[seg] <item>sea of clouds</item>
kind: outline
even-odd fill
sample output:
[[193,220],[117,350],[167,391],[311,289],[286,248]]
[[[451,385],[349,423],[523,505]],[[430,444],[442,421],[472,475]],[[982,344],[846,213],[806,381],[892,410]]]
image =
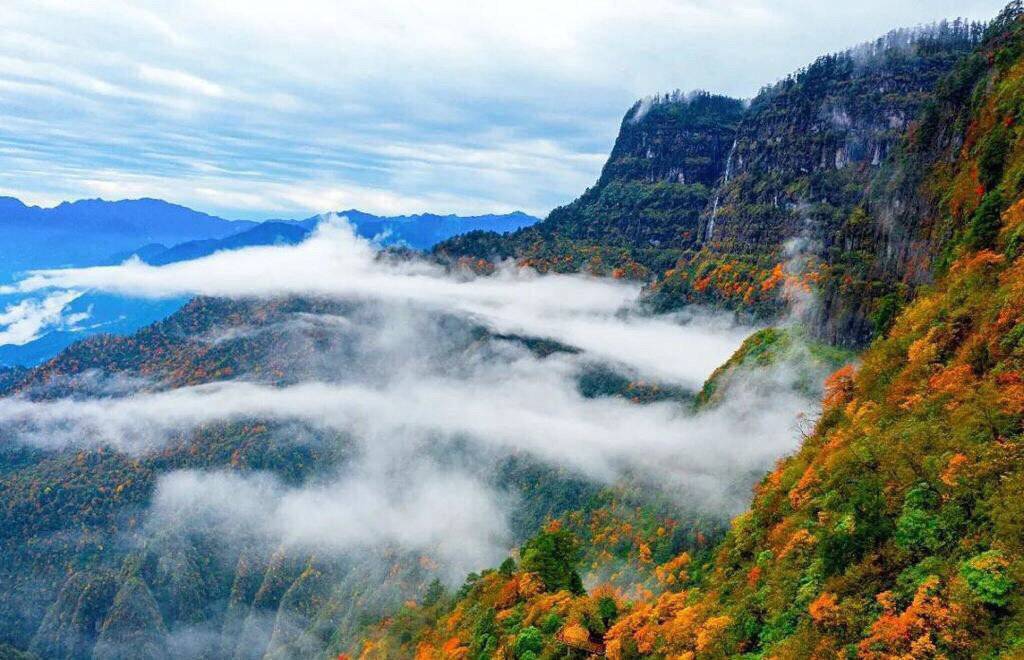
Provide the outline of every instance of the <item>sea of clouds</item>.
[[[620,397],[586,397],[579,388],[580,375],[596,363],[636,379],[695,392],[752,330],[723,317],[697,313],[658,317],[643,313],[636,284],[579,275],[542,275],[507,264],[489,278],[451,271],[428,261],[382,259],[371,244],[355,236],[343,219],[327,219],[310,239],[296,246],[254,247],[158,267],[131,260],[119,265],[32,272],[0,293],[86,291],[155,298],[190,295],[266,300],[300,296],[350,303],[347,313],[293,315],[279,348],[303,379],[286,385],[246,378],[171,389],[156,383],[72,397],[9,396],[0,400],[0,432],[5,440],[53,449],[103,446],[137,456],[156,451],[181,434],[229,422],[263,420],[301,427],[354,443],[353,459],[308,483],[287,484],[266,471],[178,470],[161,475],[148,514],[152,525],[190,526],[234,538],[332,553],[366,550],[383,545],[431,553],[459,572],[497,561],[512,545],[507,519],[515,498],[490,484],[481,466],[515,454],[599,483],[612,484],[623,478],[642,479],[668,497],[728,514],[743,506],[750,480],[797,444],[796,423],[814,404],[789,386],[790,375],[780,370],[735,384],[721,405],[696,413],[676,400],[641,405]],[[512,335],[551,340],[572,350],[540,355],[503,338]],[[222,342],[268,329],[233,327],[193,341]],[[329,333],[339,350],[320,351],[300,339],[310,332]],[[477,457],[471,462],[445,460],[447,448],[457,446]],[[484,339],[463,330],[469,326],[488,330]]]

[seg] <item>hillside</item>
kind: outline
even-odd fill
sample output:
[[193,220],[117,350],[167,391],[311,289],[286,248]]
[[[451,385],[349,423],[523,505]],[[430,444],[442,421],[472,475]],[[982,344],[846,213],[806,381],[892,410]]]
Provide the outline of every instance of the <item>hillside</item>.
[[571,204],[556,209],[542,222],[504,237],[488,232],[470,232],[435,246],[435,253],[452,259],[468,255],[499,259],[513,257],[541,271],[572,272],[582,270],[598,274],[609,274],[618,267],[631,277],[642,278],[676,260],[684,250],[697,246],[700,215],[711,201],[714,185],[725,173],[731,144],[744,109],[742,101],[701,92],[685,95],[678,92],[638,101],[626,114],[610,156],[597,183]]
[[[474,231],[492,232],[502,234],[526,228],[538,222],[538,218],[519,211],[505,214],[492,214],[473,216],[441,215],[429,213],[394,216],[379,216],[352,209],[344,211],[338,211],[338,215],[347,218],[361,236],[376,240],[383,245],[403,245],[420,250],[429,250],[435,245],[452,237]],[[299,223],[307,228],[315,226],[318,218],[310,218]]]
[[209,255],[221,250],[231,250],[260,245],[291,244],[297,243],[307,237],[309,230],[294,224],[268,221],[222,239],[207,239],[184,242],[164,249],[156,245],[145,246],[142,250],[133,253],[145,262],[154,265],[162,265]]
[[[919,190],[889,188],[889,183],[919,176],[920,162],[906,155],[903,140],[913,121],[942,93],[937,84],[979,42],[982,26],[958,22],[914,30],[899,30],[847,52],[820,58],[805,69],[763,91],[754,100],[737,134],[728,180],[723,180],[702,220],[703,243],[698,254],[658,282],[655,298],[662,307],[682,297],[745,310],[750,307],[771,318],[796,288],[809,288],[820,300],[820,305],[800,310],[813,333],[830,342],[862,347],[879,327],[872,320],[879,310],[875,301],[891,291],[895,282],[905,282],[909,289],[930,278],[930,253],[919,250],[920,232],[915,217],[892,218],[907,199],[919,196]],[[878,263],[895,261],[908,270],[881,274]],[[780,265],[785,276],[779,283],[773,274]]]
[[[828,379],[820,416],[795,455],[783,458],[756,488],[750,509],[733,520],[731,530],[709,560],[686,552],[655,567],[649,591],[634,595],[598,584],[585,593],[572,574],[580,565],[580,542],[556,520],[520,549],[519,558],[469,580],[461,591],[413,604],[380,626],[362,648],[364,657],[555,657],[601,655],[609,657],[894,658],[1019,657],[1024,650],[1024,607],[1020,587],[1024,578],[1024,516],[1020,504],[1024,410],[1021,399],[1024,258],[1020,240],[1024,227],[1024,133],[1019,129],[1024,96],[1024,12],[1013,2],[989,29],[976,54],[966,57],[940,86],[940,101],[926,109],[921,124],[912,124],[908,152],[926,159],[929,198],[914,205],[934,209],[936,217],[918,219],[937,243],[937,280],[894,317],[888,331],[863,353],[859,367],[843,367]],[[963,141],[949,140],[962,129]]]
[[[271,413],[178,429],[151,449],[127,451],[115,446],[41,447],[16,441],[30,418],[2,425],[4,443],[0,448],[0,578],[6,593],[0,605],[0,638],[40,657],[116,657],[140,643],[142,657],[203,653],[229,657],[307,657],[334,646],[352,646],[366,626],[446,575],[446,563],[431,550],[414,553],[395,542],[368,556],[359,552],[314,552],[282,542],[268,545],[257,538],[229,542],[220,527],[190,529],[187,521],[204,519],[198,512],[161,524],[152,512],[162,482],[180,474],[268,475],[292,487],[313,487],[350,468],[358,447],[349,435],[311,423],[279,419]],[[182,388],[241,382],[283,387],[312,381],[340,385],[365,376],[373,378],[395,358],[387,352],[376,358],[364,348],[378,340],[389,313],[374,304],[309,300],[236,301],[197,298],[165,320],[127,336],[98,336],[79,342],[35,369],[3,372],[0,404],[27,400],[40,404],[178,392]],[[723,517],[696,510],[683,516],[678,504],[626,486],[612,487],[523,453],[493,455],[436,438],[431,448],[457,463],[465,462],[515,504],[510,513],[510,533],[518,544],[546,519],[572,513],[577,530],[594,529],[593,569],[609,579],[620,561],[648,547],[660,561],[684,549],[706,550],[725,533]],[[495,334],[464,319],[403,310],[402,323],[423,323],[446,338],[432,351],[424,345],[416,350],[446,370],[526,349],[543,361],[579,351],[533,338]],[[641,403],[679,399],[688,406],[693,394],[636,382],[613,366],[596,363],[577,374],[579,391],[588,397],[620,397]],[[637,528],[636,542],[597,544],[601,528],[612,530],[624,525]],[[618,580],[629,583],[633,573],[620,573]]]

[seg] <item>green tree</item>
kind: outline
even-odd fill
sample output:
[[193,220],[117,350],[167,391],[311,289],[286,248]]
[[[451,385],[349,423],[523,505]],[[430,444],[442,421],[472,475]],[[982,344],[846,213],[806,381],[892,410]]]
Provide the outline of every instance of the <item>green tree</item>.
[[1002,126],[997,126],[990,131],[982,141],[979,159],[979,180],[986,190],[992,190],[998,185],[1003,173],[1005,161],[1009,148],[1009,138],[1007,129]]
[[517,658],[524,658],[531,654],[535,657],[542,650],[544,643],[542,633],[535,627],[531,626],[522,630],[517,637],[515,643],[515,654]]
[[1015,586],[1013,579],[1008,575],[1008,563],[1002,552],[995,550],[989,550],[973,557],[962,565],[960,571],[975,597],[985,604],[1001,607],[1007,605],[1010,596]]
[[895,541],[900,547],[911,552],[924,553],[935,552],[943,545],[944,535],[940,519],[935,510],[938,504],[938,494],[928,483],[922,483],[907,491],[900,517],[896,520]]
[[474,630],[470,648],[472,657],[482,660],[491,658],[498,645],[499,637],[494,609],[488,608],[477,622]]
[[1003,197],[999,191],[992,191],[985,194],[980,205],[973,215],[966,237],[966,244],[969,249],[976,250],[991,248],[994,244],[1000,228],[1002,211],[1004,206]]
[[440,601],[444,596],[446,591],[444,585],[438,578],[434,578],[428,586],[423,598],[422,604],[426,607],[430,607]]
[[583,593],[582,581],[575,567],[581,559],[581,549],[578,541],[572,533],[566,530],[549,528],[528,541],[523,547],[521,565],[523,570],[537,573],[550,591],[567,590],[576,594]]

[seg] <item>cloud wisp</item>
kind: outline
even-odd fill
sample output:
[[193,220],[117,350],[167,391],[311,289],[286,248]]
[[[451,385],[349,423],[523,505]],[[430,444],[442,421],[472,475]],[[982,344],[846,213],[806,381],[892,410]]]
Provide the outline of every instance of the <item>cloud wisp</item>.
[[495,561],[507,548],[511,538],[505,522],[507,505],[496,492],[472,476],[443,469],[423,461],[405,475],[407,486],[400,488],[388,475],[364,468],[320,484],[298,487],[286,485],[267,473],[241,474],[236,472],[184,470],[166,474],[158,482],[149,514],[149,527],[163,531],[184,528],[216,534],[222,543],[236,545],[254,541],[298,551],[334,554],[371,551],[382,545],[412,550],[429,551],[457,578],[470,569]]
[[[578,392],[576,378],[586,359],[580,355],[538,357],[514,347],[505,358],[466,365],[448,375],[411,370],[384,384],[309,382],[283,387],[236,381],[130,395],[36,401],[14,398],[0,399],[0,428],[7,429],[5,441],[34,443],[49,449],[103,447],[142,456],[203,428],[217,435],[217,425],[230,422],[273,421],[276,442],[301,442],[310,434],[352,442],[351,458],[334,472],[304,483],[286,485],[268,472],[236,473],[222,469],[173,471],[160,477],[147,518],[152,530],[207,533],[236,548],[250,543],[333,556],[362,555],[382,546],[429,555],[439,562],[439,570],[453,582],[467,571],[495,563],[513,542],[508,523],[517,499],[480,478],[504,457],[519,456],[609,486],[623,479],[639,479],[688,510],[703,509],[719,515],[733,514],[745,504],[751,480],[796,445],[795,423],[813,404],[788,389],[786,374],[770,374],[765,380],[734,387],[721,406],[693,415],[675,403],[637,405],[619,397],[586,398]],[[451,457],[469,452],[470,466]],[[294,432],[295,424],[311,430],[305,435]]]
[[411,454],[435,443],[462,439],[491,454],[525,453],[552,465],[567,467],[586,477],[608,483],[627,473],[649,473],[664,483],[701,491],[714,500],[716,485],[765,466],[795,445],[794,423],[810,402],[782,387],[737,389],[722,406],[697,415],[687,414],[674,402],[639,406],[617,397],[586,398],[577,391],[574,378],[579,357],[537,359],[525,356],[510,363],[480,368],[451,377],[412,374],[382,386],[312,382],[282,388],[243,382],[225,382],[124,397],[75,400],[31,401],[19,398],[0,399],[0,427],[9,429],[16,439],[53,448],[69,446],[106,446],[136,454],[158,449],[171,438],[209,424],[249,420],[299,421],[310,426],[352,435],[367,455],[393,457]]
[[82,295],[81,292],[70,290],[52,292],[42,298],[26,298],[10,304],[0,313],[0,345],[22,345],[34,341],[47,332],[56,329],[73,331],[90,316],[88,312],[65,313],[68,306]]

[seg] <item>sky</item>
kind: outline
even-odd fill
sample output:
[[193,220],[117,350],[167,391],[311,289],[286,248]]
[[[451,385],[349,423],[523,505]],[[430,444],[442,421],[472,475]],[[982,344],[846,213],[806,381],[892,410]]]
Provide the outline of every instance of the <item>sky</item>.
[[261,2],[252,0],[159,2],[8,0],[0,14],[0,192],[43,207],[74,199],[157,197],[230,218],[305,217],[313,213],[352,208],[382,214],[428,212],[469,214],[521,210],[540,215],[574,198],[595,180],[612,145],[623,113],[640,97],[676,89],[702,89],[745,97],[819,56],[880,36],[890,29],[958,16],[987,20],[1000,11],[1003,0],[865,0],[839,3],[816,0],[685,0],[545,2],[489,2],[376,0]]

